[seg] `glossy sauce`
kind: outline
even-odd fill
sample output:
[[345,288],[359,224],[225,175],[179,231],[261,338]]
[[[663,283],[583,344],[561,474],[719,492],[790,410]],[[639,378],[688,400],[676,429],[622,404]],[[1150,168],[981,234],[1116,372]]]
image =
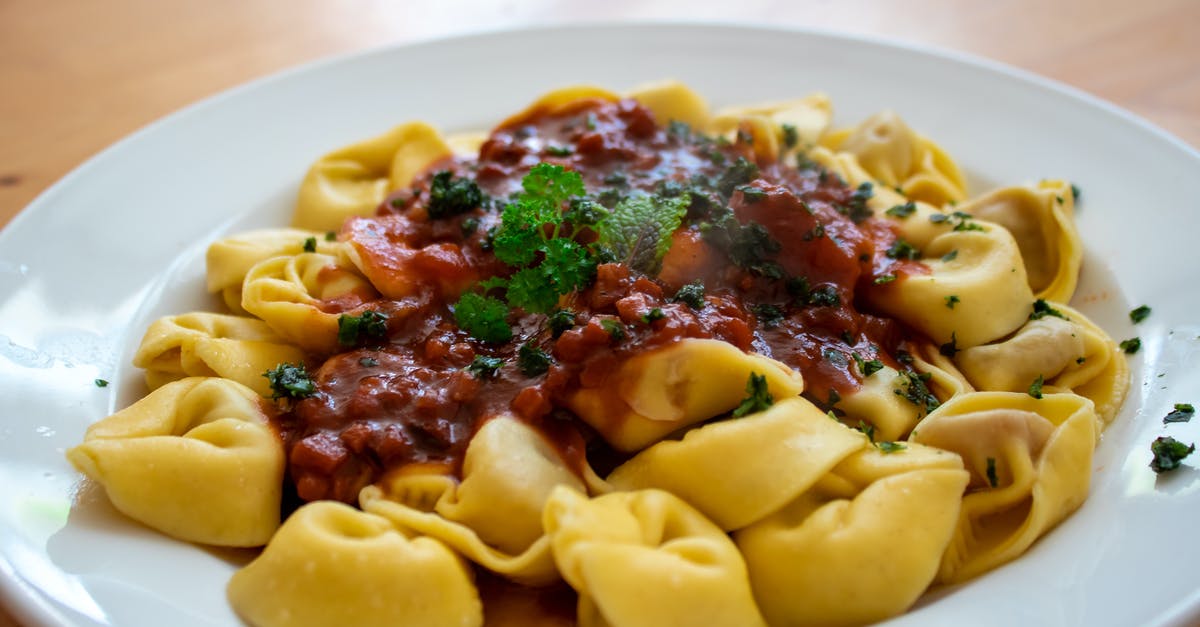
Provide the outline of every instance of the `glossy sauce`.
[[[625,358],[686,338],[714,338],[782,361],[803,373],[809,398],[824,408],[834,392],[845,395],[860,386],[851,355],[900,367],[895,357],[907,333],[897,322],[859,310],[857,292],[887,289],[874,279],[929,272],[922,264],[885,255],[897,236],[887,223],[870,218],[855,223],[846,208],[855,203],[855,191],[817,168],[799,169],[778,163],[758,163],[753,177],[733,177],[739,158],[754,162],[753,146],[701,137],[677,126],[659,127],[649,112],[632,101],[587,100],[558,111],[535,111],[494,131],[475,159],[451,159],[433,165],[408,189],[394,191],[375,217],[350,219],[339,235],[355,247],[367,275],[383,295],[369,302],[352,302],[351,313],[371,310],[388,314],[386,340],[328,357],[315,371],[318,394],[295,403],[278,424],[288,452],[289,475],[301,500],[332,499],[355,503],[358,491],[388,471],[417,463],[458,472],[470,436],[490,417],[510,412],[538,428],[577,470],[587,461],[601,471],[621,460],[588,427],[562,408],[571,390],[600,385]],[[544,161],[580,172],[591,197],[608,206],[635,190],[666,195],[690,194],[690,207],[657,276],[648,278],[616,263],[598,265],[594,282],[560,301],[560,307],[574,311],[574,326],[557,335],[548,328],[545,315],[513,313],[514,340],[499,346],[478,342],[456,326],[450,306],[478,281],[512,271],[489,252],[489,232],[498,227],[503,206],[531,167]],[[445,171],[475,181],[485,197],[480,207],[452,217],[430,218],[428,203],[433,175]],[[517,349],[528,341],[553,357],[547,372],[528,377],[517,367]],[[765,232],[776,247],[750,249],[751,262],[737,251],[737,233]],[[704,284],[704,304],[699,310],[674,297],[681,286],[698,280]],[[479,354],[503,359],[503,365],[490,377],[466,369]],[[620,324],[625,337],[613,338],[604,322]],[[585,230],[580,242],[596,237]]]

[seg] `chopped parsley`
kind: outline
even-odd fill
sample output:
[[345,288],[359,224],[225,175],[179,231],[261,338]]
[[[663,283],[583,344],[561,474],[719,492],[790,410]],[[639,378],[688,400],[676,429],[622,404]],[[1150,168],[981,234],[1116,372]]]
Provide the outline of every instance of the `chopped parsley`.
[[888,454],[906,450],[906,445],[900,442],[884,441],[876,443],[876,447],[884,454]]
[[95,386],[101,388],[107,387],[110,383],[106,380],[101,378],[97,378],[93,380]]
[[527,377],[533,377],[543,374],[549,370],[552,362],[550,355],[532,343],[527,342],[520,347],[518,351],[517,364],[520,371]]
[[701,281],[698,279],[681,287],[677,292],[674,298],[675,301],[684,303],[694,310],[701,310],[705,305],[705,287]]
[[512,337],[512,331],[507,322],[508,307],[505,303],[493,297],[468,292],[463,295],[454,308],[455,319],[459,327],[483,342],[502,343],[509,341]]
[[556,339],[566,331],[575,326],[575,312],[569,309],[558,309],[551,313],[547,318],[547,325],[551,332],[552,337]]
[[798,144],[799,138],[799,134],[797,129],[793,124],[783,123],[781,127],[783,142],[786,148],[793,148]]
[[721,175],[716,183],[717,190],[723,197],[728,198],[737,187],[746,184],[759,177],[759,170],[756,164],[742,157],[738,157]]
[[910,201],[903,204],[893,206],[885,211],[886,215],[902,219],[907,218],[916,212],[916,206],[914,202]]
[[884,368],[884,365],[879,359],[865,360],[856,353],[852,353],[852,356],[859,370],[864,378],[869,377],[880,370]]
[[317,240],[315,236],[304,239],[302,248],[304,252],[308,253],[312,253],[316,252],[317,248]]
[[1181,465],[1181,461],[1195,451],[1195,444],[1187,445],[1169,436],[1155,438],[1151,445],[1153,457],[1149,467],[1157,473],[1161,473],[1176,469]]
[[759,322],[763,327],[768,329],[776,327],[782,322],[785,317],[785,313],[779,306],[768,303],[754,304],[750,308],[757,318]]
[[482,205],[485,197],[474,180],[462,177],[455,177],[451,171],[444,170],[436,173],[432,178],[430,190],[430,197],[427,209],[430,218],[437,219],[449,217],[464,213]]
[[1131,321],[1135,324],[1142,322],[1149,316],[1152,310],[1149,306],[1143,305],[1130,311],[1129,316]]
[[265,372],[263,376],[267,378],[272,391],[272,399],[277,400],[282,398],[301,399],[313,396],[316,392],[315,384],[303,364],[292,364],[284,362]]
[[337,238],[337,234],[333,231],[327,231],[324,235],[324,239],[329,242],[334,242]]
[[952,261],[956,259],[958,255],[958,249],[953,249],[941,256],[941,261],[947,263]]
[[1174,404],[1174,409],[1163,418],[1163,423],[1189,422],[1194,415],[1195,411],[1193,405],[1184,403]]
[[646,324],[650,324],[658,320],[664,319],[666,316],[662,309],[658,307],[654,307],[644,314],[641,317],[642,322]]
[[886,274],[877,276],[873,280],[873,284],[879,285],[891,283],[895,281],[897,277],[892,274]]
[[1055,317],[1066,320],[1068,319],[1062,312],[1052,307],[1044,299],[1036,299],[1032,306],[1032,311],[1029,315],[1028,320],[1037,320],[1049,316]]
[[570,156],[573,152],[572,148],[568,146],[552,145],[547,145],[544,150],[548,155],[561,157]]
[[931,412],[940,406],[940,402],[929,390],[926,383],[931,377],[930,373],[918,373],[910,371],[901,371],[897,379],[898,388],[893,389],[894,393],[904,398],[926,412]]
[[1141,340],[1137,337],[1124,340],[1119,343],[1119,347],[1125,354],[1135,354],[1141,349]]
[[915,260],[921,256],[921,252],[915,247],[902,238],[898,238],[885,252],[886,256],[893,259],[902,259]]
[[1077,202],[1081,195],[1081,190],[1076,184],[1072,183],[1070,185],[1073,200]]
[[1035,399],[1043,399],[1043,393],[1044,377],[1039,374],[1037,378],[1032,382],[1028,389],[1028,394]]
[[988,457],[986,460],[986,477],[991,488],[996,488],[999,483],[997,474],[996,461],[994,457]]
[[357,316],[343,314],[338,317],[338,341],[341,346],[350,347],[371,342],[378,342],[386,338],[388,317],[386,313],[368,310]]
[[864,434],[872,444],[875,444],[875,427],[871,424],[861,420],[856,428]]
[[965,212],[959,211],[955,211],[951,213],[937,213],[931,214],[929,218],[930,222],[937,224],[947,223],[952,225],[954,231],[985,231],[984,227],[974,222],[971,215]]
[[463,220],[460,225],[461,231],[464,237],[468,237],[473,234],[478,230],[479,223],[479,219],[474,217],[470,217]]
[[767,194],[765,191],[752,185],[746,184],[736,188],[736,190],[742,192],[743,198],[747,204],[753,204],[765,198]]
[[856,224],[860,223],[873,215],[872,210],[867,205],[867,201],[873,197],[873,184],[870,182],[864,182],[857,187],[852,195],[848,205],[844,208],[844,213]]
[[783,268],[770,259],[782,250],[782,245],[772,237],[766,227],[753,221],[742,224],[729,212],[714,223],[706,223],[701,227],[705,238],[715,246],[726,251],[732,263],[755,274],[769,278],[778,279],[784,278]]
[[612,340],[617,341],[623,340],[626,336],[626,332],[624,326],[618,321],[610,319],[602,319],[600,323],[605,332],[609,335]]
[[474,377],[481,380],[495,377],[499,369],[503,365],[504,360],[498,357],[493,357],[482,355],[477,355],[472,362],[466,368]]
[[733,417],[741,417],[764,410],[773,405],[774,401],[773,397],[769,391],[766,376],[751,371],[745,389],[747,395],[733,411]]
[[949,295],[944,297],[945,302],[945,306],[950,309],[954,309],[954,307],[957,303],[961,302],[960,298],[956,295]]
[[957,346],[956,332],[952,332],[950,341],[939,346],[939,353],[947,357],[953,358],[960,349]]
[[826,284],[811,290],[808,296],[808,303],[817,306],[837,306],[841,302],[840,297],[835,286]]

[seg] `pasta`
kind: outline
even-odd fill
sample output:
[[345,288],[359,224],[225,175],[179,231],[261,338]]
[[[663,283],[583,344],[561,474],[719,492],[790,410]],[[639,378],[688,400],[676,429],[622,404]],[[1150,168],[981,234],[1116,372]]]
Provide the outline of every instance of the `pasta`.
[[211,546],[264,547],[226,588],[232,609],[250,625],[480,625],[558,606],[567,614],[518,616],[519,622],[591,625],[856,625],[902,615],[932,586],[964,582],[1017,558],[1086,501],[1094,446],[1119,411],[1129,384],[1125,356],[1108,334],[1071,306],[1082,258],[1071,184],[1051,179],[970,197],[960,168],[943,148],[887,110],[849,128],[833,128],[834,106],[827,94],[717,109],[683,84],[666,80],[622,94],[589,85],[552,90],[487,133],[444,135],[429,123],[411,122],[318,158],[300,183],[292,226],[230,235],[207,249],[207,286],[227,311],[181,313],[152,322],[133,358],[151,391],[140,401],[93,425],[67,459],[102,486],[120,512],[170,536]]

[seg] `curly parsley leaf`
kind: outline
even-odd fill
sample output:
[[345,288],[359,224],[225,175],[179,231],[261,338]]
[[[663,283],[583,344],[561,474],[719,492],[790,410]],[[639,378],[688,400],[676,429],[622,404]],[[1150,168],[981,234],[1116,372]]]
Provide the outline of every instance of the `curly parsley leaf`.
[[681,287],[677,292],[673,300],[684,303],[694,310],[700,310],[704,308],[705,304],[705,285],[698,279]]
[[482,205],[484,201],[484,195],[474,180],[463,177],[454,177],[452,172],[444,170],[434,174],[431,182],[429,203],[426,208],[430,218],[439,219],[459,215]]
[[548,371],[552,363],[550,355],[532,343],[524,343],[518,351],[517,365],[520,370],[525,376],[530,377],[538,376]]
[[495,343],[504,343],[511,339],[512,331],[507,322],[508,306],[496,298],[468,291],[462,296],[454,308],[455,319],[460,328],[481,341]]
[[337,338],[340,345],[344,347],[351,347],[369,343],[377,343],[386,339],[388,314],[368,309],[358,316],[343,314],[338,317],[338,333]]
[[1181,461],[1195,451],[1195,444],[1187,445],[1169,436],[1155,438],[1151,445],[1153,457],[1149,467],[1157,473],[1161,473],[1176,469],[1181,465]]
[[774,399],[769,391],[766,376],[751,371],[745,389],[747,396],[733,411],[733,417],[741,417],[764,410],[773,405]]
[[482,355],[477,355],[472,362],[466,368],[474,377],[481,380],[494,378],[504,362],[502,358]]
[[1145,320],[1150,314],[1152,310],[1149,306],[1143,305],[1130,311],[1129,316],[1131,320],[1135,325]]

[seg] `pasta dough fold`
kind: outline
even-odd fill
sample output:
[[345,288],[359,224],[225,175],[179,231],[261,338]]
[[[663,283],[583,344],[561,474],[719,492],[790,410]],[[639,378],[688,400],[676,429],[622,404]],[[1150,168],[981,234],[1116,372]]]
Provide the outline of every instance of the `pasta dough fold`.
[[1036,540],[1081,505],[1088,493],[1092,455],[1100,423],[1090,400],[1073,394],[1047,394],[1040,400],[1023,393],[979,392],[959,396],[919,423],[910,440],[960,454],[971,477],[953,539],[942,560],[937,580],[950,583],[969,579],[1020,556]]
[[792,369],[777,361],[755,354],[747,354],[722,341],[705,339],[686,339],[656,350],[640,353],[624,361],[599,387],[581,387],[567,399],[567,406],[592,427],[613,447],[624,452],[638,451],[674,431],[735,409],[745,396],[745,386],[751,372],[765,376],[771,394],[777,401],[796,396],[803,390],[803,380]]
[[795,398],[778,402],[764,412],[710,424],[689,431],[678,441],[666,440],[653,445],[616,469],[606,480],[617,489],[628,490],[655,488],[668,491],[683,499],[726,531],[743,527],[771,513],[807,489],[842,459],[868,444],[863,434],[838,423],[805,399]]
[[557,578],[542,527],[543,506],[551,491],[560,484],[584,491],[584,482],[572,472],[548,442],[528,425],[511,416],[500,416],[485,423],[471,440],[465,456],[461,483],[451,476],[439,474],[399,473],[363,490],[359,498],[364,510],[383,516],[400,527],[439,539],[482,566],[516,580],[531,584],[545,584]]
[[320,627],[339,624],[362,626],[419,625],[465,627],[483,625],[482,606],[468,567],[449,548],[429,537],[408,537],[396,529],[385,519],[333,501],[316,501],[295,510],[257,559],[234,574],[227,587],[228,599],[238,615],[256,627]]
[[148,386],[152,389],[187,376],[215,376],[233,380],[252,389],[262,396],[272,396],[272,390],[263,373],[281,363],[303,363],[306,355],[300,349],[285,342],[266,323],[254,318],[199,312],[161,318],[149,326],[133,359],[133,366],[144,369]]
[[386,197],[389,191],[408,186],[417,174],[437,161],[452,156],[452,151],[435,128],[421,121],[401,125],[382,135],[343,148],[325,155],[312,165],[301,184],[293,217],[293,226],[320,231],[338,231],[347,217],[371,215]]
[[313,252],[335,256],[341,254],[344,244],[337,241],[331,241],[323,234],[316,231],[290,228],[275,228],[249,231],[224,238],[211,244],[206,251],[206,283],[209,293],[219,293],[227,307],[235,314],[244,314],[245,310],[241,307],[243,282],[248,272],[254,265],[273,257],[295,255],[305,252],[306,244],[311,238],[315,243]]
[[914,444],[903,450],[886,454],[872,447],[859,451],[836,466],[821,482],[778,512],[733,534],[745,559],[757,603],[770,625],[852,625],[878,621],[902,612],[911,606],[935,577],[943,551],[951,540],[968,477],[957,455]]
[[187,541],[220,546],[249,547],[265,544],[278,527],[284,470],[284,449],[268,423],[266,403],[252,390],[233,381],[216,378],[193,377],[166,384],[129,407],[88,427],[83,443],[67,451],[67,458],[76,468],[103,486],[114,506],[124,514],[170,536]]
[[765,625],[752,599],[744,562],[729,537],[685,502],[667,492],[656,490],[617,492],[591,499],[566,487],[556,487],[547,502],[543,522],[552,542],[554,558],[563,577],[578,593],[577,620],[580,627],[603,626],[628,627],[670,625]]

